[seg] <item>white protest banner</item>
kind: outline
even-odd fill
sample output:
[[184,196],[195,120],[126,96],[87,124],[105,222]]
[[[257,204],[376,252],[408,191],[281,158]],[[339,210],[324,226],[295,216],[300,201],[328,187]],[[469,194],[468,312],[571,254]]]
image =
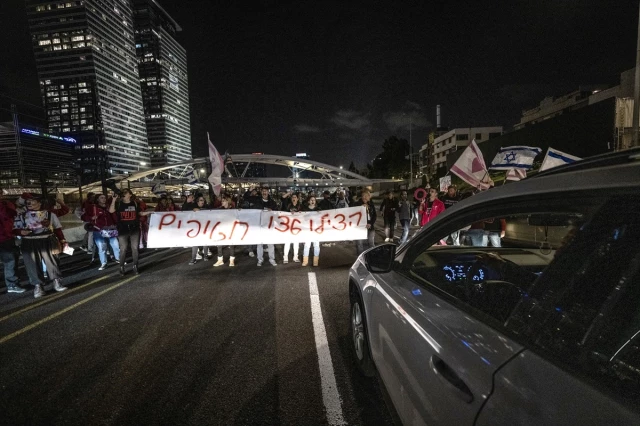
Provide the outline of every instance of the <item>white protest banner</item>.
[[322,242],[367,239],[367,222],[366,209],[362,206],[341,209],[293,213],[276,211],[222,209],[193,212],[163,212],[153,213],[150,217],[150,221],[147,247],[152,248],[233,245],[280,244],[295,242],[317,241]]

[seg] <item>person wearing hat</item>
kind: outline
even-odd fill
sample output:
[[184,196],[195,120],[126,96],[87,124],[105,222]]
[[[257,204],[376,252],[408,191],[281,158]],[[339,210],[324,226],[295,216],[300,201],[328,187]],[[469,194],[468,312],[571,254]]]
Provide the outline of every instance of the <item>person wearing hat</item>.
[[[14,223],[13,235],[18,235],[22,238],[21,249],[26,270],[30,281],[34,288],[34,297],[39,298],[45,294],[39,271],[44,261],[49,276],[53,281],[55,290],[59,292],[67,290],[61,283],[62,276],[59,269],[58,254],[60,250],[58,244],[63,246],[67,245],[59,219],[55,214],[43,209],[41,201],[38,197],[33,196],[26,199],[26,211],[16,216]],[[58,241],[53,238],[54,234]]]
[[327,190],[326,189],[323,193],[323,199],[319,202],[318,206],[319,210],[331,210],[335,208],[333,204],[330,199],[331,192]]

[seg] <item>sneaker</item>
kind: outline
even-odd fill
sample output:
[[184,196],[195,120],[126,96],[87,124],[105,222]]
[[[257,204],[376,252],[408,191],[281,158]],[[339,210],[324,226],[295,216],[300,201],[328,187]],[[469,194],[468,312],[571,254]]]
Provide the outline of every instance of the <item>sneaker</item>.
[[223,259],[224,258],[219,257],[218,258],[217,262],[212,265],[215,267],[222,266],[224,264]]
[[83,245],[79,247],[81,250],[86,252],[87,250],[88,252],[88,247]]
[[383,241],[388,242],[391,240],[389,238],[384,238],[386,239]]
[[63,286],[60,279],[55,279],[54,282],[54,289],[58,292],[66,291],[68,288]]
[[253,251],[250,251],[249,253],[249,257],[252,257],[252,259],[255,255]]
[[89,250],[88,249],[87,254],[92,255],[93,255],[93,251]]
[[283,264],[288,264],[288,259],[283,259]]
[[189,265],[193,265],[196,264],[197,260],[197,257],[196,259],[192,259],[189,263]]
[[43,290],[42,285],[39,284],[34,287],[34,298],[39,298],[45,295],[45,291]]
[[229,266],[232,267],[234,267],[235,266],[234,259],[235,261],[234,257],[231,257],[229,262]]
[[294,257],[293,260],[293,262],[298,263],[300,263],[300,261],[298,257]]
[[275,260],[271,260],[269,261],[272,266],[277,266],[277,264]]
[[207,256],[204,256],[203,260],[206,261],[212,260],[211,259],[211,257]]
[[257,264],[258,267],[261,267],[263,265],[263,261],[258,261]]
[[107,263],[103,264],[97,269],[100,271],[101,271],[107,268],[107,264],[105,264]]
[[197,253],[195,260],[202,260],[203,258],[201,254],[199,253]]
[[19,286],[15,285],[7,288],[7,293],[23,293],[27,290]]

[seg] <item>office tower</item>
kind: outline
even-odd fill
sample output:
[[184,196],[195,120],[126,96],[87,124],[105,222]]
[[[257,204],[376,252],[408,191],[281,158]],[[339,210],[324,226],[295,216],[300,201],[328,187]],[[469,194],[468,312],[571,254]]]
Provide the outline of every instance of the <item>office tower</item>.
[[176,40],[176,34],[182,29],[155,0],[133,0],[135,37],[135,44],[139,65],[140,80],[152,166],[160,166],[187,160],[192,157],[191,146],[186,50]]
[[150,160],[134,38],[133,13],[129,0],[86,0],[65,1],[27,0],[27,11],[43,101],[47,116],[49,132],[74,134],[83,142],[76,147],[83,184],[112,175],[138,171],[141,164],[147,164]]

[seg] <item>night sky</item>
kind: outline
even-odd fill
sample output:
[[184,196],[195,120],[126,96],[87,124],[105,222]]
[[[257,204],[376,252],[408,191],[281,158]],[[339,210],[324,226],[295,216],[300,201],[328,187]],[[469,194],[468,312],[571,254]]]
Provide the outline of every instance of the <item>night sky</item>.
[[[518,122],[522,110],[535,106],[546,96],[561,95],[588,84],[616,84],[620,73],[635,66],[638,2],[601,0],[514,0],[506,2],[443,2],[292,2],[265,2],[255,7],[252,2],[223,1],[159,0],[184,30],[178,39],[186,47],[188,58],[193,156],[206,155],[206,131],[220,152],[241,153],[259,152],[288,155],[306,151],[314,160],[347,167],[352,159],[360,168],[380,151],[385,139],[393,135],[408,139],[411,116],[413,148],[417,150],[426,140],[428,132],[435,126],[437,103],[442,107],[442,124],[450,128],[501,125],[508,129]],[[2,38],[0,45],[0,92],[39,105],[38,81],[28,32],[24,0],[2,0],[0,19]]]

